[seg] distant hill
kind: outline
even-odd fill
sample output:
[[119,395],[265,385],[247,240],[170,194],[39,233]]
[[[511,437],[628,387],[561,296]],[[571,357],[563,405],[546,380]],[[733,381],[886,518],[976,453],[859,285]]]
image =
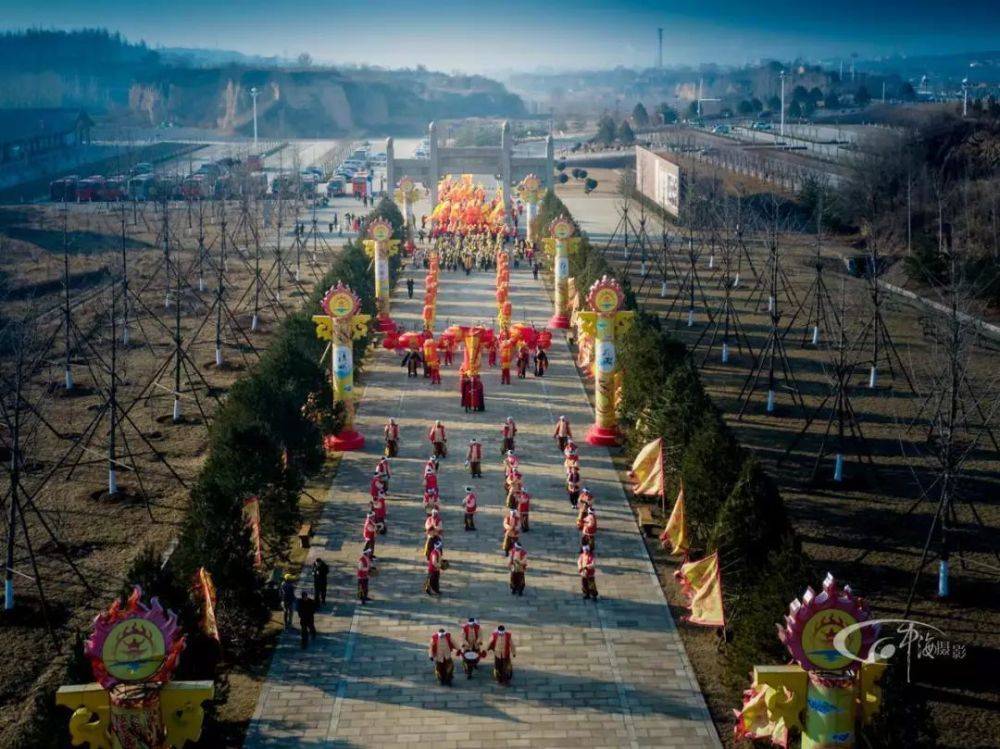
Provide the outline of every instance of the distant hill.
[[38,30],[0,34],[0,107],[84,107],[90,111],[149,125],[165,123],[247,133],[251,126],[251,87],[257,87],[259,121],[273,137],[328,137],[349,132],[422,130],[429,119],[473,116],[516,117],[526,113],[522,100],[496,81],[479,76],[455,76],[424,70],[386,70],[374,68],[339,68],[282,64],[274,58],[258,58],[228,51],[169,49],[153,50],[103,29],[66,32]]

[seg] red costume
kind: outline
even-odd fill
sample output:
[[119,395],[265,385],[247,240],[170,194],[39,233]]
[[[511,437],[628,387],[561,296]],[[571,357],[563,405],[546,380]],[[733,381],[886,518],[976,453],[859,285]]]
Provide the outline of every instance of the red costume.
[[463,500],[463,504],[465,515],[465,530],[475,530],[474,517],[477,510],[477,495],[470,490],[465,496]]
[[521,517],[521,530],[527,532],[529,529],[528,515],[530,510],[530,494],[522,490],[519,492],[517,504],[517,510]]

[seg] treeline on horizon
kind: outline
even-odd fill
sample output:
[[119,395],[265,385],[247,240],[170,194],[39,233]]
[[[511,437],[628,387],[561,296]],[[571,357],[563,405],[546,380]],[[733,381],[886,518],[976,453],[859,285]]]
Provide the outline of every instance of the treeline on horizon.
[[331,71],[341,71],[353,79],[374,80],[387,74],[431,81],[448,82],[450,89],[459,90],[503,88],[496,80],[480,75],[447,73],[430,70],[423,66],[395,69],[365,64],[332,65],[314,62],[306,52],[293,60],[244,54],[222,49],[153,49],[143,40],[132,42],[119,32],[103,28],[85,28],[69,30],[30,28],[3,32],[0,36],[0,70],[28,72],[52,71],[114,74],[128,70],[132,75],[143,74],[149,75],[168,70],[191,68],[238,68]]

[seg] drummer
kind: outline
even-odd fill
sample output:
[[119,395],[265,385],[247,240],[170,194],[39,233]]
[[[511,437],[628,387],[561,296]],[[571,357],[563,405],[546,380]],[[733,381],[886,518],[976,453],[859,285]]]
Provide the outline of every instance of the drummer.
[[424,553],[425,551],[425,557],[429,559],[435,546],[443,546],[443,523],[438,509],[432,509],[425,522],[425,529],[426,539]]
[[518,469],[519,461],[512,449],[508,450],[504,457],[504,462],[505,478],[509,478],[510,475]]
[[553,436],[556,440],[560,452],[564,451],[568,442],[572,437],[570,424],[567,418],[562,414],[557,421]]
[[592,552],[596,551],[597,518],[593,509],[588,509],[580,524],[581,538],[581,545],[589,547]]
[[369,579],[373,569],[372,554],[370,549],[365,549],[359,557],[357,565],[357,595],[363,605],[369,600]]
[[379,534],[384,536],[387,532],[387,500],[385,491],[381,491],[376,497],[371,500],[371,512],[374,516],[375,523]]
[[504,517],[503,524],[504,534],[502,544],[502,555],[506,557],[514,544],[519,539],[520,531],[520,518],[516,509],[511,509],[508,514]]
[[482,472],[481,466],[482,458],[482,445],[475,436],[469,443],[466,459],[466,464],[470,470],[470,474],[472,478],[482,478]]
[[529,531],[529,522],[530,502],[531,496],[527,491],[522,488],[517,497],[517,508],[521,521],[521,529],[524,533]]
[[517,432],[517,427],[512,417],[508,416],[502,425],[502,440],[501,453],[505,455],[514,451],[515,447],[515,439]]
[[375,541],[378,530],[374,512],[367,513],[363,527],[363,533],[364,549],[371,552],[373,559],[375,550]]
[[440,538],[434,540],[433,547],[428,555],[427,578],[424,588],[426,594],[434,596],[440,596],[440,575],[443,568],[443,544]]
[[508,558],[508,567],[510,570],[510,590],[512,595],[522,596],[525,588],[525,574],[528,566],[527,557],[527,552],[518,542],[514,542]]
[[375,474],[380,477],[383,485],[383,489],[387,492],[389,491],[389,481],[391,478],[391,470],[389,458],[383,455],[379,459],[376,466]]
[[522,474],[516,470],[506,479],[506,505],[508,509],[514,509],[517,505],[517,499],[523,488]]
[[450,633],[443,627],[431,636],[428,653],[430,658],[434,663],[436,677],[441,685],[451,686],[454,670],[454,665],[452,653],[457,651],[453,643]]
[[424,469],[424,486],[425,490],[432,487],[436,490],[438,488],[437,467],[436,459],[432,456],[427,462]]
[[466,493],[463,499],[464,519],[464,527],[466,531],[475,531],[475,514],[477,510],[477,496],[472,487],[465,487]]
[[460,648],[463,654],[463,667],[468,679],[472,678],[473,671],[478,668],[479,659],[485,655],[483,648],[480,624],[475,617],[469,617],[467,622],[462,625],[462,640]]
[[566,490],[571,506],[576,510],[581,491],[581,483],[579,470],[577,466],[573,466],[567,471]]
[[506,630],[501,623],[492,634],[487,650],[494,652],[494,666],[493,671],[494,677],[498,683],[505,684],[509,683],[512,677],[512,658],[516,656],[516,651],[511,633]]
[[423,500],[424,511],[429,514],[434,510],[440,510],[440,499],[438,491],[436,487],[429,487],[424,491]]

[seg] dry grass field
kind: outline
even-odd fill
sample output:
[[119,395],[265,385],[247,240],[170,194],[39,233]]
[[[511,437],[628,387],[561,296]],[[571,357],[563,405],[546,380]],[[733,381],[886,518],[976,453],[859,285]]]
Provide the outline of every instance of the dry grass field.
[[[995,676],[1000,646],[998,561],[1000,466],[997,447],[985,425],[1000,439],[996,415],[998,342],[982,336],[971,343],[968,378],[988,417],[983,420],[971,398],[965,398],[958,437],[967,456],[956,484],[955,513],[946,520],[951,544],[952,595],[946,600],[936,598],[936,551],[940,534],[931,535],[931,556],[921,576],[916,575],[938,504],[941,484],[929,424],[941,401],[940,377],[948,362],[936,335],[945,317],[918,304],[886,292],[882,312],[898,354],[892,374],[881,354],[878,387],[867,387],[873,345],[863,332],[872,314],[869,281],[847,274],[844,259],[855,253],[848,244],[826,243],[822,249],[823,279],[829,291],[830,330],[821,330],[819,345],[813,345],[805,311],[781,339],[787,358],[775,356],[776,408],[772,415],[765,410],[769,365],[765,365],[756,390],[746,384],[755,358],[763,355],[769,336],[767,250],[760,242],[748,242],[748,255],[742,255],[740,284],[731,294],[729,364],[721,362],[721,343],[726,327],[724,278],[725,250],[699,241],[694,323],[688,327],[689,293],[677,298],[689,265],[682,235],[676,237],[671,250],[673,264],[651,256],[644,277],[638,254],[629,262],[622,246],[607,252],[617,267],[627,270],[646,310],[658,314],[672,333],[691,347],[708,391],[742,442],[761,459],[778,482],[791,516],[818,573],[831,571],[868,599],[879,618],[903,618],[915,579],[915,595],[908,617],[940,628],[951,642],[966,646],[963,659],[915,659],[912,678],[927,697],[942,747],[994,746],[1000,697]],[[779,330],[787,329],[815,279],[815,237],[790,233],[779,236],[779,266],[787,281],[778,291]],[[687,646],[716,719],[731,725],[731,708],[738,706],[739,685],[725,684],[718,666],[716,635],[686,626]],[[837,452],[839,419],[830,417],[838,359],[838,329],[834,314],[843,321],[847,395],[859,422],[860,439],[847,430],[843,445],[847,461],[843,483],[833,482],[833,454]],[[650,547],[667,587],[673,563],[652,541]],[[665,265],[667,286],[665,297],[660,289]],[[829,424],[824,458],[817,462]],[[762,280],[756,282],[747,257]]]
[[[17,610],[4,618],[0,633],[6,656],[0,671],[0,736],[7,735],[47,691],[62,682],[68,643],[122,588],[131,560],[147,545],[165,551],[175,537],[187,505],[188,489],[203,459],[212,411],[238,376],[254,362],[285,312],[296,309],[325,269],[324,258],[333,248],[319,237],[297,250],[292,227],[296,206],[284,204],[280,266],[274,216],[266,228],[259,206],[171,204],[167,220],[169,259],[164,253],[162,208],[155,204],[124,212],[129,291],[127,312],[118,280],[113,317],[111,279],[120,278],[122,266],[122,208],[88,205],[0,208],[0,280],[0,322],[7,336],[0,360],[5,411],[0,436],[5,462],[10,460],[15,382],[21,372],[20,452],[23,458],[15,548]],[[120,494],[107,496],[112,338],[116,338],[116,457]],[[76,387],[68,393],[63,386],[67,339],[64,321],[64,257],[69,256],[70,360]],[[173,419],[178,322],[183,364],[180,381],[181,420]],[[224,213],[227,226],[221,315],[217,297]],[[224,366],[215,367],[216,323],[221,331]],[[130,341],[122,346],[123,322],[128,319]],[[257,297],[258,330],[249,330]],[[2,492],[9,496],[10,477],[4,471]],[[253,230],[260,235],[259,261]],[[18,350],[23,350],[24,364],[17,367]]]

